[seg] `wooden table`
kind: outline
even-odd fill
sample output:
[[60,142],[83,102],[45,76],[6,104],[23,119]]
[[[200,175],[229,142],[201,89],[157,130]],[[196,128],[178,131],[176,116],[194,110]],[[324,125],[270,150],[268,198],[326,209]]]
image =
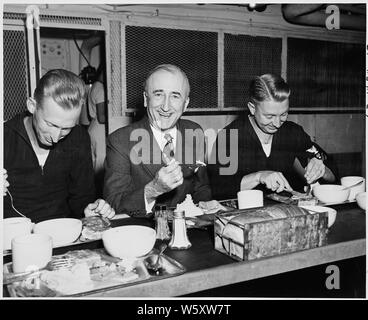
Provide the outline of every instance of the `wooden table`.
[[[188,230],[188,235],[193,247],[187,250],[166,250],[165,254],[177,260],[186,268],[187,272],[181,275],[159,280],[111,289],[88,295],[90,297],[163,297],[180,296],[209,289],[260,278],[319,265],[366,255],[365,238],[365,212],[358,207],[356,203],[337,205],[333,207],[338,211],[335,223],[329,230],[328,245],[317,248],[274,257],[266,258],[250,262],[238,262],[214,249],[213,237],[213,227],[206,230],[194,229]],[[55,255],[70,250],[102,247],[101,241],[95,242],[74,247],[61,248],[56,250]],[[114,221],[115,225],[135,224],[152,225],[148,220],[130,218]]]

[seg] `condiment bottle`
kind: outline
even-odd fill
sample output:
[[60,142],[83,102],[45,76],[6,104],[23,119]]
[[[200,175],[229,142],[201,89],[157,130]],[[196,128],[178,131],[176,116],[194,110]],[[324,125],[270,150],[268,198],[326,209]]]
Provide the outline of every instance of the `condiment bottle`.
[[180,250],[183,249],[187,249],[191,247],[191,244],[188,238],[187,234],[185,218],[185,214],[184,211],[181,211],[175,210],[173,216],[173,229],[171,241],[170,240],[169,247],[172,249],[176,249]]
[[166,206],[156,206],[155,209],[155,218],[156,222],[155,226],[156,234],[156,239],[164,240],[168,240],[172,237],[171,236],[170,230],[168,224],[168,213],[166,209]]

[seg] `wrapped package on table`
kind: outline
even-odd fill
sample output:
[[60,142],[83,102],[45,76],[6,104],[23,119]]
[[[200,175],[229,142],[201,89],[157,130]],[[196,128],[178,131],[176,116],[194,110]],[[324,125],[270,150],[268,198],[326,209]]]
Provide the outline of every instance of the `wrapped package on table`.
[[214,227],[215,249],[230,256],[235,259],[242,261],[253,260],[322,246],[327,243],[328,223],[328,212],[321,212],[312,214],[305,209],[294,205],[279,204],[279,205],[268,206],[257,208],[239,210],[235,210],[227,213],[220,213],[215,215]]

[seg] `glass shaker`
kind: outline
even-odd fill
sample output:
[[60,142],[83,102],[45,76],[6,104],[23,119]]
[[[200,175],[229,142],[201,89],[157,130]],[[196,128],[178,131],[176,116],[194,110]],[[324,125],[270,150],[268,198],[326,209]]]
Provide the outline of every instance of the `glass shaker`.
[[155,221],[156,239],[163,240],[168,240],[172,237],[171,236],[170,230],[168,224],[168,213],[166,207],[167,206],[156,206],[155,209]]
[[184,211],[181,211],[175,210],[173,216],[173,229],[171,241],[170,240],[169,247],[172,249],[176,249],[180,250],[183,249],[187,249],[191,247],[191,243],[188,238],[187,234],[185,218],[185,214]]

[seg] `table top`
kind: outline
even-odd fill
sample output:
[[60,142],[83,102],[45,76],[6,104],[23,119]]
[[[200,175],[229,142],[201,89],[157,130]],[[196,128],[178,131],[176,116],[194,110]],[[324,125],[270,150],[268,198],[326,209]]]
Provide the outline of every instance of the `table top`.
[[[227,285],[305,268],[318,265],[365,255],[365,211],[359,208],[355,202],[341,205],[331,206],[337,210],[337,216],[334,225],[329,229],[328,240],[328,245],[312,249],[300,251],[293,253],[251,261],[238,262],[214,249],[214,239],[213,226],[205,229],[188,229],[188,237],[192,244],[191,248],[184,250],[175,250],[167,249],[164,254],[175,259],[186,268],[186,272],[181,275],[160,280],[108,289],[87,295],[91,297],[165,297],[178,296]],[[103,248],[102,240],[89,243],[69,247],[54,249],[54,254],[60,254],[70,250]],[[139,224],[153,227],[152,221],[134,218],[128,218],[113,221],[113,226],[132,224]]]

